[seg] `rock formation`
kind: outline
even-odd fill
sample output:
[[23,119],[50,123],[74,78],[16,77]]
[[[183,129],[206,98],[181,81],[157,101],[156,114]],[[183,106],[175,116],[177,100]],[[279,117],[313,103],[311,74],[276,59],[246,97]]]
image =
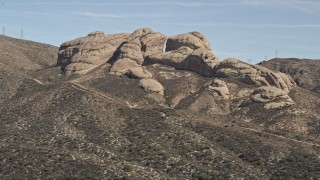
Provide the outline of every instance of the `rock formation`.
[[254,102],[265,103],[264,107],[267,109],[271,109],[278,108],[295,104],[291,98],[289,97],[287,93],[275,87],[271,86],[264,86],[257,88],[252,94],[251,98]]
[[149,91],[156,92],[162,95],[164,94],[164,87],[157,81],[153,79],[147,78],[143,79],[141,79],[139,84],[145,91]]
[[63,43],[60,47],[59,52],[57,65],[62,67],[60,68],[64,71],[66,75],[75,74],[83,75],[87,73],[91,70],[111,60],[118,48],[124,41],[128,36],[128,34],[124,33],[109,35],[102,32],[97,31],[89,34],[85,37],[78,38],[74,40]]
[[[289,105],[294,102],[287,95],[295,84],[292,78],[280,72],[274,72],[258,65],[251,65],[234,58],[227,59],[221,62],[213,53],[209,43],[205,36],[198,32],[193,32],[176,35],[168,38],[166,35],[156,32],[149,28],[142,28],[136,30],[130,34],[125,33],[110,35],[100,32],[94,32],[85,37],[79,38],[62,44],[60,48],[58,63],[65,72],[66,75],[73,74],[78,74],[82,75],[105,63],[109,63],[111,67],[108,71],[113,75],[126,75],[130,78],[135,78],[140,79],[140,86],[146,90],[164,94],[164,87],[156,79],[151,72],[148,71],[146,66],[153,64],[160,64],[169,66],[176,69],[192,71],[202,76],[211,77],[216,78],[204,88],[211,93],[214,98],[227,100],[237,98],[246,98],[251,97],[252,102],[258,102],[262,101],[256,97],[260,97],[270,96],[266,105],[267,108],[271,108]],[[221,78],[236,79],[243,83],[254,87],[255,90],[243,89],[236,92],[230,92],[228,83],[221,79],[216,79]],[[279,98],[283,100],[284,104],[276,101],[276,105],[274,100]],[[281,95],[275,97],[274,94],[278,90]],[[261,89],[256,89],[256,86],[264,86]],[[185,97],[188,95],[182,95],[178,97]],[[174,79],[179,77],[172,76]],[[175,72],[166,72],[170,74]],[[177,102],[183,99],[181,98]]]
[[181,47],[188,47],[194,50],[201,48],[206,49],[210,51],[211,49],[209,41],[207,40],[205,36],[198,32],[191,32],[189,33],[181,34],[173,36],[168,38],[166,46],[166,51],[171,51],[179,49]]
[[214,76],[226,78],[231,77],[235,78],[243,82],[244,83],[251,85],[274,86],[281,89],[285,92],[287,93],[290,91],[291,87],[295,85],[294,81],[291,77],[279,72],[277,73],[274,72],[266,68],[262,67],[258,65],[253,65],[247,64],[237,59],[233,59],[231,58],[225,60],[217,66],[217,69]]
[[225,82],[221,80],[217,79],[216,79],[210,84],[212,85],[207,86],[207,90],[212,91],[212,94],[215,96],[219,96],[223,98],[224,99],[229,99],[229,90]]
[[141,79],[146,78],[152,78],[152,74],[145,68],[147,67],[132,67],[134,68],[130,68],[127,74],[128,76],[128,77]]

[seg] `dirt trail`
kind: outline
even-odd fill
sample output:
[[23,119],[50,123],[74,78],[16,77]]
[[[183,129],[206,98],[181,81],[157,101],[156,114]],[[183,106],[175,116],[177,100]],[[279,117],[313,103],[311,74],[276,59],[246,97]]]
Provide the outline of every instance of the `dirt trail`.
[[129,102],[126,102],[126,103],[122,101],[120,101],[107,95],[93,89],[91,89],[80,84],[73,82],[68,82],[72,85],[70,86],[81,91],[87,92],[93,94],[102,98],[113,102],[117,104],[131,108],[137,108],[137,106],[135,105],[130,105]]
[[237,127],[243,129],[253,132],[258,133],[265,136],[270,136],[281,139],[287,141],[291,141],[296,143],[303,144],[307,145],[312,146],[320,147],[320,145],[315,143],[303,141],[295,139],[289,138],[282,136],[271,133],[266,132],[250,128],[243,127],[239,127],[239,126]]

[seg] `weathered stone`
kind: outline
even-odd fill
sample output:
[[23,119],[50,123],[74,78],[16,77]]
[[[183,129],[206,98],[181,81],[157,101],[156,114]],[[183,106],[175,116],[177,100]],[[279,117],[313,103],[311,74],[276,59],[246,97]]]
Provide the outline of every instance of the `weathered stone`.
[[287,93],[280,89],[273,86],[263,86],[254,90],[254,91],[252,94],[251,98],[254,102],[265,103],[264,107],[267,109],[274,108],[282,107],[291,105],[295,104],[293,100],[289,97]]
[[194,50],[201,48],[206,49],[210,51],[211,50],[209,41],[207,40],[205,36],[198,32],[191,32],[189,33],[181,34],[173,36],[168,38],[166,45],[166,51],[171,51],[176,50],[182,47],[188,47]]
[[144,67],[133,67],[132,69],[131,67],[127,74],[129,77],[141,79],[146,78],[152,78],[152,74]]
[[216,79],[212,82],[213,83],[206,88],[209,89],[207,90],[212,91],[212,92],[214,96],[222,97],[224,99],[229,99],[229,90],[226,83],[224,81],[217,79]]
[[110,74],[118,75],[122,75],[126,74],[129,70],[130,69],[133,67],[135,67],[139,66],[136,62],[130,59],[126,58],[118,60],[114,63],[110,70]]
[[273,86],[281,89],[287,93],[289,92],[291,88],[295,85],[294,81],[291,79],[286,75],[278,73],[276,73],[266,68],[256,65],[250,65],[243,62],[237,59],[236,59],[230,58],[232,59],[227,59],[225,60],[217,66],[215,74],[215,76],[220,77],[232,77],[240,80],[244,83],[251,85]]
[[157,32],[153,32],[141,38],[142,50],[141,48],[144,57],[146,57],[149,55],[151,55],[163,52],[164,50],[165,45],[167,37],[166,35]]
[[143,63],[144,59],[141,51],[141,47],[138,45],[134,43],[126,43],[120,48],[119,53],[118,59],[122,59],[127,58],[132,60],[141,65]]
[[147,79],[141,79],[139,84],[144,90],[148,92],[149,91],[156,92],[162,95],[164,94],[164,87],[156,80],[149,78],[145,78]]
[[213,70],[216,65],[220,63],[220,61],[213,55],[211,51],[201,48],[194,50],[188,47],[184,46],[176,50],[162,53],[159,53],[154,55],[148,56],[147,61],[149,63],[154,64],[152,63],[157,63],[167,65],[174,67],[178,69],[187,70],[193,71],[201,75],[206,76],[211,76],[215,73],[214,72]]
[[[84,74],[97,67],[107,62],[112,59],[117,48],[127,37],[129,35],[124,33],[119,34],[109,35],[99,31],[95,32],[89,34],[85,37],[78,38],[74,40],[63,43],[60,47],[57,65],[61,67],[62,70],[66,70],[66,75],[75,74]],[[87,67],[89,69],[83,69]]]

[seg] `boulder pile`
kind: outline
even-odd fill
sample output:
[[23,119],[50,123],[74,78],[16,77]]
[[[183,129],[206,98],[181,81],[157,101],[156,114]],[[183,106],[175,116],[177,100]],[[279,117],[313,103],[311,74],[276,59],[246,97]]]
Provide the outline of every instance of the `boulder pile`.
[[[148,92],[155,92],[164,95],[164,88],[157,79],[162,77],[155,76],[154,71],[151,73],[148,65],[155,64],[160,64],[172,67],[176,69],[192,71],[202,76],[214,78],[212,82],[206,85],[205,88],[213,97],[225,100],[230,100],[234,98],[246,98],[250,97],[251,103],[265,103],[266,109],[281,107],[294,104],[293,100],[287,95],[295,84],[291,77],[279,72],[274,72],[261,66],[248,64],[234,58],[229,58],[221,62],[213,53],[209,42],[205,36],[198,32],[191,32],[168,37],[162,33],[156,32],[149,28],[136,29],[133,33],[106,34],[103,32],[98,31],[91,33],[86,36],[62,44],[59,51],[58,64],[66,75],[76,74],[83,75],[108,62],[112,68],[106,69],[112,75],[126,75],[127,77],[140,80],[139,86]],[[231,93],[229,84],[222,78],[233,79],[252,87],[244,89]]]

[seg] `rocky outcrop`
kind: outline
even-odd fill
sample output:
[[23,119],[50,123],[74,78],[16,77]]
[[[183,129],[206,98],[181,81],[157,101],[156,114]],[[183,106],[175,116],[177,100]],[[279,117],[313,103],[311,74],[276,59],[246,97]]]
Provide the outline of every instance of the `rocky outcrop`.
[[117,49],[120,45],[128,36],[128,34],[124,33],[109,35],[99,31],[95,32],[89,34],[85,37],[78,38],[74,40],[63,43],[60,47],[57,65],[61,67],[62,70],[64,70],[66,75],[73,74],[78,74],[82,75],[99,66],[107,62],[112,59]]
[[211,51],[209,43],[203,35],[197,32],[190,33],[182,34],[175,36],[171,37],[167,40],[166,47],[166,52],[150,55],[146,59],[147,63],[150,64],[156,63],[168,65],[177,68],[175,69],[189,70],[197,73],[204,76],[212,76],[214,73],[214,67],[220,62]]
[[164,94],[164,87],[156,80],[149,78],[145,78],[147,79],[141,79],[139,84],[144,90],[148,92],[149,91],[156,92],[162,95]]
[[132,60],[127,58],[124,58],[119,60],[114,63],[110,70],[110,74],[119,75],[123,75],[127,73],[128,73],[128,72],[131,68],[139,66],[136,62]]
[[120,48],[119,52],[119,56],[117,57],[118,61],[120,59],[127,58],[136,61],[139,65],[143,64],[145,56],[156,53],[163,52],[165,40],[166,40],[166,36],[162,34],[157,32],[153,32],[150,28],[143,28],[135,30],[131,35],[129,35],[124,43]]
[[220,77],[232,77],[237,79],[241,81],[246,84],[253,85],[269,86],[273,86],[283,90],[284,92],[288,93],[290,90],[295,84],[292,78],[280,72],[276,73],[266,68],[262,67],[258,65],[253,65],[247,64],[237,59],[225,59],[217,68],[217,72],[216,70],[215,76]]
[[191,32],[189,33],[181,34],[173,36],[168,38],[166,45],[166,51],[171,51],[176,50],[182,47],[188,47],[194,50],[199,49],[197,48],[202,48],[210,51],[211,50],[209,41],[207,39],[205,36],[198,32]]
[[226,83],[224,81],[217,79],[215,79],[211,84],[206,87],[207,90],[212,92],[213,96],[217,97],[221,97],[223,99],[229,99],[229,90]]
[[287,93],[278,88],[271,86],[263,86],[254,90],[254,91],[251,96],[251,99],[253,102],[264,103],[264,108],[268,109],[272,109],[277,108],[288,106],[295,104],[293,100],[289,97]]
[[260,65],[274,71],[279,71],[286,74],[290,75],[294,80],[298,86],[308,89],[315,92],[320,93],[320,83],[319,79],[320,75],[320,61],[318,60],[303,59],[289,58],[287,59],[278,58],[267,61],[264,61],[258,64]]
[[146,78],[152,78],[152,74],[145,68],[147,67],[132,67],[134,68],[130,68],[127,74],[128,76],[128,77],[141,79]]

